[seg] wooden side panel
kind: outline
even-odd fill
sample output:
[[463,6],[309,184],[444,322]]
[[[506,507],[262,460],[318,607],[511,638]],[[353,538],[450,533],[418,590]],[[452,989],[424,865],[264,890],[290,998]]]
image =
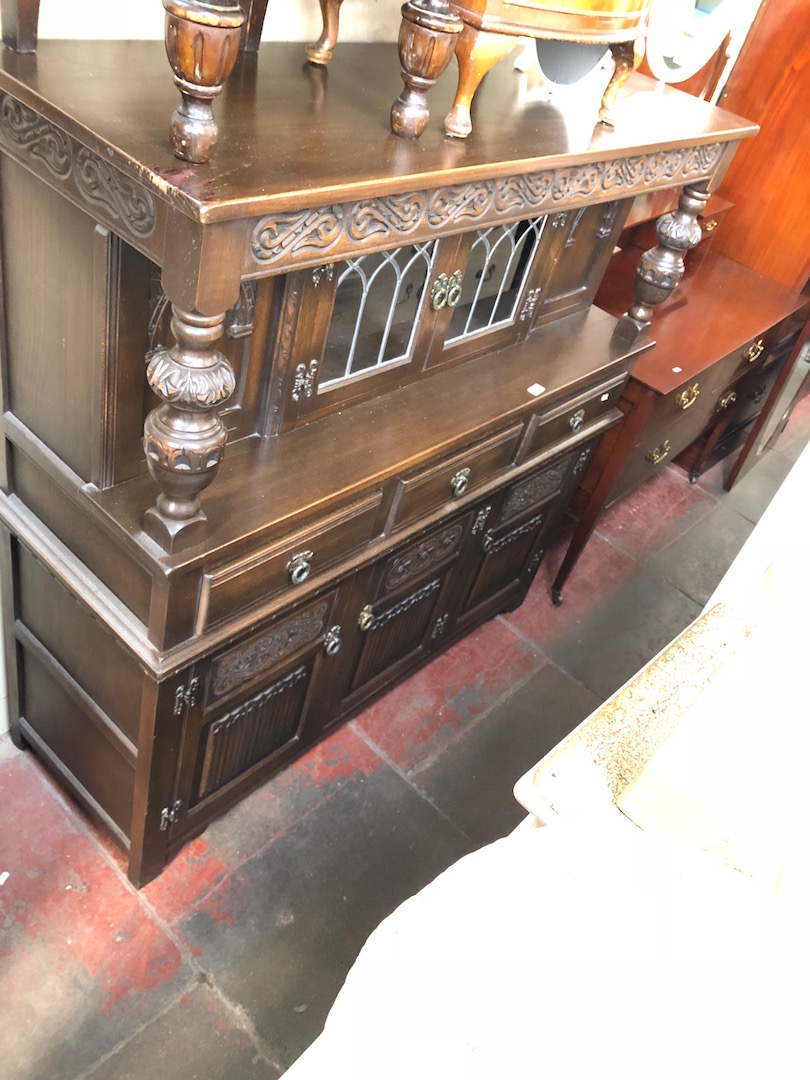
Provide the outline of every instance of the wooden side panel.
[[8,352],[8,408],[83,479],[90,481],[95,458],[94,405],[94,377],[101,364],[105,333],[105,307],[98,301],[98,241],[93,220],[10,160],[4,158],[0,175],[3,210],[3,255]]

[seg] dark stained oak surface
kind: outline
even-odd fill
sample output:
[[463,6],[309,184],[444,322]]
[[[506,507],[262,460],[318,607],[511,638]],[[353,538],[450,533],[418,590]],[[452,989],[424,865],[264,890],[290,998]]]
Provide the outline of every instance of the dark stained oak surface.
[[473,136],[462,142],[445,137],[441,121],[452,102],[455,80],[444,76],[430,94],[431,123],[420,140],[409,141],[391,134],[387,110],[402,86],[395,44],[339,45],[328,68],[306,66],[300,43],[263,45],[258,56],[244,55],[213,108],[220,127],[220,147],[209,165],[191,166],[172,156],[167,126],[177,95],[161,42],[44,41],[35,55],[0,52],[0,86],[201,221],[212,221],[411,191],[426,186],[497,178],[565,164],[569,166],[656,150],[738,140],[756,134],[757,126],[669,87],[659,91],[647,77],[634,75],[620,95],[616,129],[592,123],[599,101],[585,102],[582,114],[565,116],[552,102],[532,101],[529,82],[506,60],[489,74],[476,98]]

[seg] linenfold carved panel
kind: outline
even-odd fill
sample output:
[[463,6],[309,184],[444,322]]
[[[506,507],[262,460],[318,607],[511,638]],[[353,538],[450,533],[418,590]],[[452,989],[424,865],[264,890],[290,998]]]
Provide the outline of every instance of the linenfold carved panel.
[[316,265],[363,251],[375,250],[404,241],[412,242],[469,227],[515,220],[565,206],[629,196],[641,191],[711,176],[724,151],[721,143],[648,154],[454,186],[264,217],[254,225],[250,245],[254,273],[260,267]]

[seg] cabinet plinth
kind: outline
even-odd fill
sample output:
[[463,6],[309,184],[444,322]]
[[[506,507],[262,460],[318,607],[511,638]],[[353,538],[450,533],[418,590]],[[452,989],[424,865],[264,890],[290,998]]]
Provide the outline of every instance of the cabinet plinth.
[[521,602],[601,438],[622,419],[618,407],[630,367],[650,343],[622,339],[615,319],[592,302],[636,194],[712,186],[751,125],[672,91],[657,96],[650,115],[651,83],[631,80],[624,103],[632,119],[606,146],[596,135],[576,147],[553,105],[522,101],[510,71],[493,71],[479,93],[488,100],[474,138],[459,148],[428,130],[418,144],[391,138],[385,113],[397,78],[386,47],[342,45],[324,72],[300,64],[300,46],[270,46],[236,72],[218,103],[219,150],[203,169],[176,161],[163,129],[174,95],[160,44],[44,42],[35,58],[6,50],[0,57],[0,179],[5,339],[2,491],[0,497],[6,648],[14,738],[35,751],[125,850],[133,883],[150,881],[189,838],[304,749],[484,620]]

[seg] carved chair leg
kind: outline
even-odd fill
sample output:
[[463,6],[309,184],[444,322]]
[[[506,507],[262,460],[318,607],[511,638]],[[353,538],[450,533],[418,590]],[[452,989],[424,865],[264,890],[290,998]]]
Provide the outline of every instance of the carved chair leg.
[[252,53],[258,52],[267,8],[268,0],[237,0],[245,15],[245,19],[242,31],[240,48],[244,51]]
[[601,122],[611,127],[615,125],[615,103],[619,92],[635,69],[639,66],[644,55],[644,38],[634,41],[628,41],[611,44],[610,48],[615,64],[614,70],[603,95],[599,112],[599,118]]
[[206,532],[206,517],[201,507],[200,494],[213,480],[224,453],[227,431],[217,411],[232,395],[235,385],[234,374],[227,360],[214,347],[223,332],[225,313],[213,317],[184,311],[173,305],[171,327],[176,344],[156,350],[147,366],[147,381],[162,403],[147,416],[144,429],[144,446],[150,474],[162,489],[155,506],[147,511],[144,518],[144,530],[170,554],[201,542]]
[[204,0],[162,0],[166,11],[165,37],[166,49],[182,99],[172,118],[170,136],[175,156],[194,163],[206,163],[215,151],[218,140],[218,129],[212,112],[212,101],[219,93],[232,70],[238,54],[241,30],[246,15],[237,2],[226,2],[213,13],[211,5]]
[[708,182],[704,181],[698,184],[686,186],[680,194],[678,209],[662,217],[655,225],[659,243],[641,256],[634,281],[634,293],[635,301],[619,321],[614,332],[619,339],[635,343],[645,335],[650,325],[653,308],[669,297],[684,276],[684,258],[686,253],[698,244],[701,238],[701,230],[697,217],[709,198]]
[[472,129],[470,110],[472,99],[485,75],[517,46],[516,39],[508,35],[492,33],[476,29],[465,24],[458,38],[455,51],[459,69],[459,80],[453,107],[445,120],[446,134],[460,138],[468,137]]
[[446,69],[453,54],[458,36],[463,26],[460,17],[451,11],[448,0],[409,0],[402,7],[402,21],[398,38],[400,60],[404,89],[392,106],[390,119],[392,131],[401,137],[416,138],[422,134],[429,121],[426,93]]
[[338,36],[340,8],[343,0],[320,0],[323,26],[321,35],[318,41],[305,47],[309,62],[318,65],[326,65],[331,58],[333,49],[337,41]]
[[36,53],[38,22],[40,0],[2,0],[0,7],[0,14],[2,18],[2,38],[5,45],[14,51],[22,53]]

